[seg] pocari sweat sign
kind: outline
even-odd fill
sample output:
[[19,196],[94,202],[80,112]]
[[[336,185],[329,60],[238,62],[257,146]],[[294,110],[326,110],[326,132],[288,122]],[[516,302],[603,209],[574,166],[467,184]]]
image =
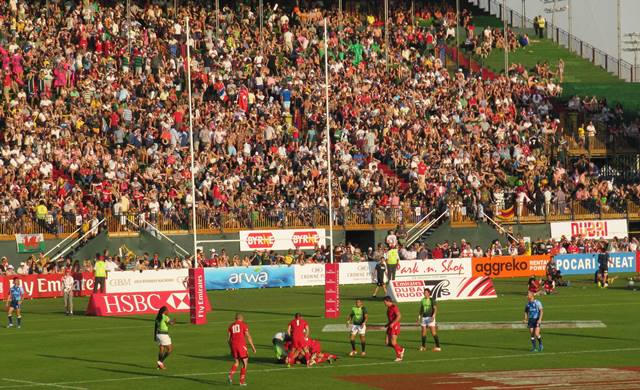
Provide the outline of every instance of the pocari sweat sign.
[[295,272],[293,267],[283,266],[252,266],[250,267],[207,268],[205,268],[205,282],[207,290],[238,289],[248,288],[291,287],[295,285]]
[[[585,253],[583,254],[571,254],[557,255],[553,258],[559,270],[565,275],[582,274],[594,274],[599,268],[598,258],[599,254],[595,253]],[[636,272],[636,254],[633,252],[608,253],[608,273]]]

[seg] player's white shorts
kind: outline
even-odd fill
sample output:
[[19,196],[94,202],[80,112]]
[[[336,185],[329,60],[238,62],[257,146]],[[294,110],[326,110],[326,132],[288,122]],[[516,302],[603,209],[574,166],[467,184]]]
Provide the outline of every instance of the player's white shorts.
[[421,326],[426,327],[434,327],[436,326],[436,322],[434,318],[432,317],[422,317]]
[[353,335],[357,334],[361,335],[365,335],[366,333],[366,324],[361,324],[363,325],[352,325],[351,328],[351,334]]
[[172,342],[170,336],[167,334],[158,334],[157,337],[157,341],[158,345],[163,346],[168,346],[172,344]]

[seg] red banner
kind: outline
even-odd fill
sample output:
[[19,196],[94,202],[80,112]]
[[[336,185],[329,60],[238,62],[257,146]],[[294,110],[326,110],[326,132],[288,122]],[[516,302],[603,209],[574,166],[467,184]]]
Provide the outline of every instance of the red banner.
[[[86,315],[103,316],[116,316],[146,314],[155,314],[163,306],[167,306],[169,313],[184,312],[189,312],[190,308],[188,291],[163,291],[159,292],[143,292],[129,293],[107,294],[93,294],[90,299]],[[210,310],[208,299],[204,294],[206,312]]]
[[190,319],[192,324],[201,325],[207,323],[207,297],[204,273],[203,268],[193,268],[189,270],[188,284],[189,288],[190,314]]
[[328,262],[325,266],[325,318],[338,318],[340,315],[340,306],[339,283],[339,263],[328,264]]
[[[24,275],[6,276],[0,279],[1,284],[0,291],[3,298],[14,278],[18,278],[25,292],[24,299],[44,298],[61,297],[63,294],[62,282],[63,274],[45,274],[35,275]],[[93,286],[94,278],[92,273],[75,273],[73,276],[75,281],[74,286],[74,296],[87,296],[91,294],[93,290]]]

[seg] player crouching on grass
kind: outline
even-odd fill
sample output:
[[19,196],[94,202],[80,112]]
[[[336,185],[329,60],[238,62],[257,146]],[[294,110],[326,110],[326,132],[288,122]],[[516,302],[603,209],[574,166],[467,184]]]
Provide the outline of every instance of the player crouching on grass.
[[319,341],[314,339],[308,338],[307,341],[307,347],[311,355],[311,359],[309,365],[317,364],[322,363],[326,361],[331,364],[337,359],[336,355],[324,352],[321,351],[321,345]]
[[234,362],[229,373],[228,378],[229,384],[233,384],[233,378],[239,365],[242,364],[240,375],[240,386],[246,386],[246,371],[248,364],[248,350],[245,342],[248,340],[254,354],[257,353],[249,331],[248,325],[243,320],[243,314],[237,313],[235,317],[235,321],[228,327],[228,341]]
[[418,318],[418,323],[421,327],[421,344],[420,351],[426,351],[426,344],[427,328],[429,328],[435,343],[434,352],[440,352],[441,350],[436,328],[436,317],[438,310],[435,297],[431,297],[431,290],[428,288],[424,288],[424,297],[421,301]]
[[355,340],[357,334],[359,335],[362,350],[361,357],[366,355],[365,349],[366,345],[365,335],[366,333],[366,324],[368,317],[367,309],[363,305],[362,299],[358,299],[352,309],[347,321],[347,326],[350,327],[350,341],[352,349],[348,356],[354,356],[357,354]]
[[[530,293],[528,295],[528,301],[525,307],[525,313],[523,322],[528,323],[528,327],[530,332],[532,347],[531,352],[543,351],[542,337],[540,331],[541,324],[543,316],[543,307],[540,301],[536,299],[534,294]],[[536,348],[536,338],[538,342],[538,348]]]
[[396,354],[396,362],[402,361],[404,356],[405,350],[404,348],[397,344],[397,339],[400,332],[400,326],[401,314],[397,306],[392,301],[392,297],[386,296],[383,301],[387,309],[388,322],[385,326],[386,332],[385,344],[394,349]]
[[155,320],[154,339],[158,344],[159,348],[158,359],[157,363],[158,369],[166,369],[164,362],[168,356],[172,353],[173,349],[171,339],[168,333],[168,327],[175,324],[175,320],[171,319],[165,314],[168,310],[166,306],[164,306],[159,309]]

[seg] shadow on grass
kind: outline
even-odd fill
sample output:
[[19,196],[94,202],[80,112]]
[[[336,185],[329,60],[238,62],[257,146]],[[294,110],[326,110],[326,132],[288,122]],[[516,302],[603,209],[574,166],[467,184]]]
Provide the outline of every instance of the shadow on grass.
[[52,359],[61,359],[75,361],[91,363],[111,364],[116,365],[146,369],[155,368],[149,365],[146,366],[133,363],[128,363],[116,361],[101,360],[82,358],[77,357],[73,356],[64,356],[44,354],[40,354],[36,356]]
[[503,347],[492,345],[478,345],[470,344],[456,343],[448,342],[443,344],[444,349],[448,346],[457,346],[469,348],[474,348],[486,350],[487,349],[495,349],[499,350],[516,351],[523,351],[523,348],[507,347]]
[[167,371],[161,371],[157,373],[147,373],[143,372],[131,371],[112,369],[108,369],[100,367],[90,367],[90,366],[86,368],[115,373],[131,375],[162,378],[182,380],[207,385],[227,385],[226,379],[218,381],[212,380],[206,380],[198,378],[193,377],[188,375],[173,375],[167,372],[167,375],[162,374]]
[[[220,308],[215,308],[216,311],[223,312],[230,312],[235,313],[240,312],[244,314],[250,313],[251,314],[279,315],[280,316],[289,316],[293,317],[296,312],[283,312],[269,311],[247,310],[230,309]],[[302,312],[303,317],[314,318],[319,318],[324,317],[321,315],[315,315],[309,314]]]
[[[219,361],[232,363],[234,361],[230,355],[204,355],[182,354],[177,355],[195,359],[214,361]],[[275,358],[271,357],[250,356],[249,361],[249,366],[253,363],[257,363],[266,364],[270,365],[274,367],[278,367],[282,365],[276,362]]]
[[543,336],[547,335],[575,337],[580,338],[598,339],[607,340],[633,341],[637,343],[638,339],[622,338],[604,336],[594,335],[589,335],[570,333],[552,332],[548,331],[544,331]]

